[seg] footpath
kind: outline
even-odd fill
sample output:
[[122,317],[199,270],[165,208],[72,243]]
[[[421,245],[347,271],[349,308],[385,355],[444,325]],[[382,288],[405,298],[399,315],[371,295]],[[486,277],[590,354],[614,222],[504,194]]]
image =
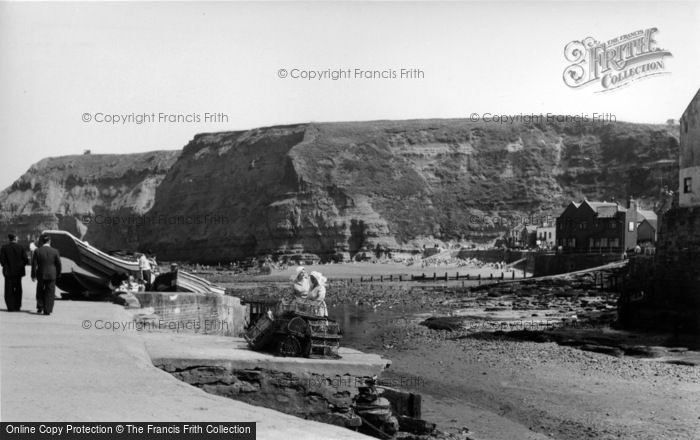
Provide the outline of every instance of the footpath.
[[47,316],[35,314],[34,285],[26,276],[23,280],[24,294],[21,312],[7,313],[3,303],[0,312],[0,421],[8,422],[256,422],[258,439],[364,439],[368,437],[340,427],[305,420],[275,411],[212,395],[178,380],[169,374],[153,366],[141,335],[136,330],[114,331],[94,328],[108,322],[128,322],[133,318],[121,306],[100,302],[56,301],[53,315]]

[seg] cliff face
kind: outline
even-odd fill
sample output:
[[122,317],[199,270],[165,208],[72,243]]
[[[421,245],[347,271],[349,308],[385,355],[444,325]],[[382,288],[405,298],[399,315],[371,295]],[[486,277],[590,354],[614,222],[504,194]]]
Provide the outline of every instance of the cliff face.
[[257,129],[252,131],[198,135],[187,147],[160,187],[153,210],[180,219],[180,224],[162,225],[150,229],[143,243],[171,258],[189,258],[193,253],[209,261],[225,261],[245,255],[302,251],[328,255],[340,252],[354,253],[361,248],[416,249],[424,242],[466,239],[485,241],[501,235],[505,224],[530,215],[559,214],[563,205],[572,199],[623,199],[631,194],[651,205],[658,200],[660,185],[676,183],[678,142],[673,128],[619,123],[610,126],[561,124],[493,126],[456,120],[313,124]]
[[9,187],[0,193],[0,232],[3,238],[9,232],[16,233],[23,241],[35,238],[43,229],[63,229],[96,244],[112,249],[125,248],[137,245],[136,235],[125,226],[113,224],[122,218],[125,224],[129,219],[147,213],[153,205],[156,189],[178,157],[180,151],[158,151],[145,153],[117,155],[78,155],[44,159],[34,165]]
[[[163,161],[158,174],[141,167],[138,181],[144,183],[153,175],[149,188],[158,188],[154,196],[137,203],[125,185],[117,196],[106,198],[89,195],[84,184],[75,196],[68,188],[68,177],[57,171],[57,190],[33,189],[24,198],[41,197],[32,204],[24,203],[23,215],[65,216],[66,205],[85,211],[90,204],[93,214],[102,209],[143,214],[141,223],[127,228],[97,228],[89,224],[85,237],[98,246],[113,247],[117,236],[129,246],[155,250],[161,258],[221,262],[255,254],[309,252],[327,256],[341,252],[351,254],[362,248],[415,249],[426,243],[463,239],[484,242],[497,237],[517,218],[558,213],[570,199],[623,199],[632,194],[649,208],[659,201],[661,186],[677,189],[678,127],[631,124],[487,124],[458,120],[422,120],[308,124],[263,128],[246,131],[196,135],[171,166]],[[16,210],[7,212],[8,200],[17,198],[33,175],[31,171],[0,196],[0,205],[7,218],[17,219]],[[45,192],[61,203],[42,203]],[[35,227],[40,219],[21,217]],[[54,164],[67,158],[46,159]]]

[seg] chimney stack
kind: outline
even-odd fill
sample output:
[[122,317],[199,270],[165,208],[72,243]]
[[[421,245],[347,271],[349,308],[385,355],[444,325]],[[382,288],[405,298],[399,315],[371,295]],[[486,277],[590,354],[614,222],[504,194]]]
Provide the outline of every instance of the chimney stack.
[[627,208],[635,212],[639,211],[638,210],[638,206],[636,200],[632,197],[630,196],[628,200]]

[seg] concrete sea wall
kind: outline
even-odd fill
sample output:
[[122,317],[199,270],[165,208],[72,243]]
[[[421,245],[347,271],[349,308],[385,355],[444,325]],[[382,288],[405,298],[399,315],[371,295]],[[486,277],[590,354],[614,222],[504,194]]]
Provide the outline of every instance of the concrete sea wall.
[[587,269],[604,265],[621,259],[621,254],[616,253],[614,254],[540,254],[534,256],[534,276],[547,276]]
[[154,314],[158,316],[157,326],[163,330],[187,333],[197,333],[227,336],[238,336],[243,332],[248,320],[248,312],[246,306],[242,305],[239,298],[226,295],[205,295],[183,292],[139,292],[135,294],[143,308],[153,308]]

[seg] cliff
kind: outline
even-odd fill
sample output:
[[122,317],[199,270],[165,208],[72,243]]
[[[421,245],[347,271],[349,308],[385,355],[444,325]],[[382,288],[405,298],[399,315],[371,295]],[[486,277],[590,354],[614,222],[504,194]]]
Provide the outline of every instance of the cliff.
[[124,225],[115,225],[112,219],[139,216],[151,210],[155,197],[155,191],[179,155],[180,151],[156,151],[136,154],[91,154],[46,158],[35,164],[9,187],[0,193],[0,230],[3,240],[7,232],[14,232],[23,242],[35,238],[43,229],[64,229],[97,245],[111,249],[129,248],[138,245],[134,229]]
[[[462,240],[486,242],[499,236],[516,218],[548,214],[556,216],[570,199],[624,199],[632,194],[648,207],[658,204],[662,186],[677,189],[678,130],[676,126],[615,123],[609,125],[570,123],[497,125],[457,120],[417,120],[305,124],[262,128],[245,131],[196,135],[171,165],[164,160],[156,173],[142,166],[133,172],[132,184],[120,186],[119,196],[93,196],[81,182],[68,189],[68,168],[56,169],[49,186],[30,186],[32,170],[0,195],[0,205],[8,223],[23,218],[28,227],[38,228],[44,216],[55,215],[58,222],[69,212],[125,211],[142,215],[140,224],[120,228],[88,225],[85,238],[97,246],[112,247],[119,243],[156,251],[160,258],[221,262],[252,255],[309,252],[327,256],[339,253],[353,253],[364,247],[409,250],[439,241]],[[137,198],[130,189],[149,181],[149,195]],[[55,165],[69,158],[46,159]],[[10,202],[23,197],[33,203]],[[126,158],[135,168],[141,162]],[[98,171],[94,179],[106,179]]]

